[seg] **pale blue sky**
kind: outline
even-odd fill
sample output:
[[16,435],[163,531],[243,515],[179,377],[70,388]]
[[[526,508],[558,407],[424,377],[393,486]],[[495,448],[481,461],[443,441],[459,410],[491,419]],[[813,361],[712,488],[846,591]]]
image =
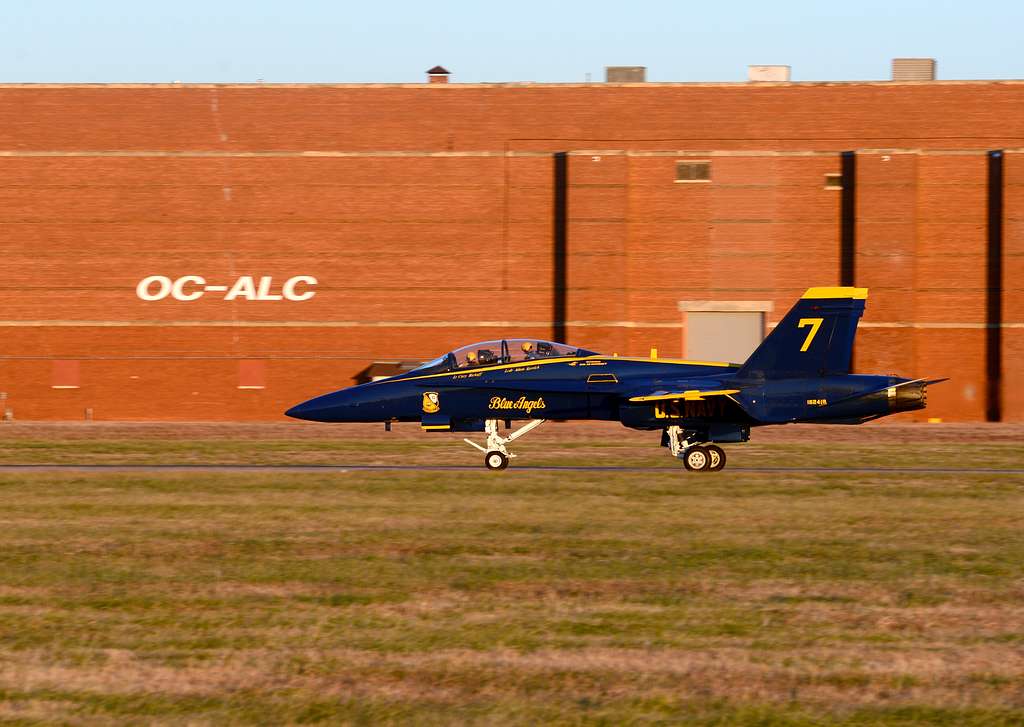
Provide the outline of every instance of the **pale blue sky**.
[[629,0],[592,2],[451,0],[358,2],[315,0],[272,2],[260,0],[4,0],[0,17],[0,82],[270,82],[421,82],[426,68],[440,63],[453,72],[453,82],[514,81],[572,82],[603,79],[604,65],[647,65],[650,81],[744,81],[747,64],[790,64],[793,80],[887,80],[891,57],[936,57],[940,79],[1024,78],[1024,53],[1020,42],[1024,5],[1020,0],[842,0],[823,2],[776,0]]

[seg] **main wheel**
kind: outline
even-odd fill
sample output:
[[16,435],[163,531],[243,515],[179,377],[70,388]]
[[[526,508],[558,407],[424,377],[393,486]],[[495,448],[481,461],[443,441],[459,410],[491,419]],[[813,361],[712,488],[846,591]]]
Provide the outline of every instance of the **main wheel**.
[[711,457],[707,449],[701,446],[695,446],[686,450],[683,457],[684,466],[687,470],[694,471],[705,471],[709,468],[711,461]]
[[509,461],[508,456],[501,452],[496,450],[493,450],[486,453],[484,462],[486,467],[491,470],[502,470],[508,467]]
[[708,467],[708,471],[720,471],[725,467],[726,461],[726,456],[725,452],[721,447],[712,444],[707,446],[710,462]]

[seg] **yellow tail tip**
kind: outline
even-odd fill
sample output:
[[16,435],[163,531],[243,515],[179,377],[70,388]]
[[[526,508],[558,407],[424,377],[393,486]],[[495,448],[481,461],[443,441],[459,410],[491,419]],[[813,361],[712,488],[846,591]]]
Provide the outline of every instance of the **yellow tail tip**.
[[864,300],[868,297],[868,288],[848,287],[814,287],[810,288],[803,294],[802,298],[809,299],[838,298],[848,298]]

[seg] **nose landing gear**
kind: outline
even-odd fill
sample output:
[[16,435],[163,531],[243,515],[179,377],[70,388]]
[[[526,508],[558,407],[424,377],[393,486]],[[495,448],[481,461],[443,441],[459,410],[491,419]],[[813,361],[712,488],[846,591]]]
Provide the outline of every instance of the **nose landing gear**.
[[724,450],[715,444],[701,443],[706,441],[706,435],[693,430],[684,430],[678,426],[670,426],[665,428],[663,436],[663,442],[669,449],[672,456],[682,460],[685,468],[690,471],[699,471],[703,472],[720,471],[726,466],[726,456]]
[[502,470],[508,467],[510,458],[517,456],[508,451],[505,445],[515,440],[544,423],[544,419],[532,420],[523,426],[504,437],[498,434],[498,420],[485,420],[485,431],[487,435],[486,445],[482,446],[469,439],[463,439],[466,443],[485,453],[484,464],[489,470]]

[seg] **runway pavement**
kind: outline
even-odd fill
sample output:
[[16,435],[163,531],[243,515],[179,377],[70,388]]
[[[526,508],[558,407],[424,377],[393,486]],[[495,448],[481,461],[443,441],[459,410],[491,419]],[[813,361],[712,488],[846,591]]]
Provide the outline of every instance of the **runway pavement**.
[[[228,464],[0,464],[0,473],[10,473],[40,471],[53,472],[224,472],[331,473],[364,472],[477,472],[486,471],[482,465],[320,464],[301,465]],[[933,467],[819,467],[811,466],[775,467],[741,466],[728,466],[728,472],[770,473],[857,474],[978,474],[1012,476],[1024,476],[1024,468],[987,468],[979,467],[957,468]],[[540,472],[628,472],[637,473],[670,472],[686,473],[681,465],[673,466],[549,465],[512,464],[505,472],[533,473]]]

